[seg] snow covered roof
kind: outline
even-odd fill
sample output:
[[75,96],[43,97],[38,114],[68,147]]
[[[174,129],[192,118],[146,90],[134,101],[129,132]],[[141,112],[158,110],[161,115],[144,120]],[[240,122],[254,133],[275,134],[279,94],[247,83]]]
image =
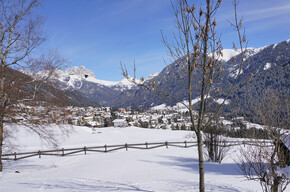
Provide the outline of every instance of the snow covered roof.
[[281,140],[288,149],[290,150],[290,135],[283,135],[282,137],[281,135]]
[[126,119],[117,119],[113,120],[113,123],[122,123],[126,121]]
[[94,126],[98,125],[98,122],[94,121],[90,121],[92,122],[88,122],[89,125]]

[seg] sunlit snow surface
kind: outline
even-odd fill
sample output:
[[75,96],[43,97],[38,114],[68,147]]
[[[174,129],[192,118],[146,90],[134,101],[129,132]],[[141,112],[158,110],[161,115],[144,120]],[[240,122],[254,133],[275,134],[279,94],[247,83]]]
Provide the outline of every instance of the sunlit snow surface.
[[264,67],[263,70],[267,70],[267,69],[271,68],[271,63],[269,63],[267,62]]
[[[5,162],[5,171],[0,174],[0,192],[32,192],[36,191],[63,192],[67,192],[128,191],[130,192],[135,191],[147,192],[151,191],[162,192],[171,192],[182,191],[180,192],[198,191],[198,169],[197,148],[177,148],[169,147],[167,150],[166,147],[149,150],[138,150],[134,149],[124,150],[108,153],[93,153],[89,151],[87,155],[81,154],[62,157],[53,157],[45,156],[40,159],[37,157],[16,161]],[[75,131],[69,138],[65,139],[60,135],[61,140],[60,147],[72,147],[95,146],[107,144],[142,143],[146,142],[177,141],[192,140],[192,132],[135,128],[136,127],[124,128],[102,128],[96,130],[96,134],[92,134],[92,129],[84,127],[74,127]],[[228,191],[233,192],[238,192],[261,191],[258,182],[250,181],[246,180],[239,172],[234,160],[237,157],[235,151],[239,148],[234,148],[230,151],[230,155],[220,164],[205,162],[206,191],[224,192]],[[21,130],[17,133],[16,140],[20,151],[25,151],[36,150],[41,148],[39,140]],[[21,173],[14,173],[18,171]]]

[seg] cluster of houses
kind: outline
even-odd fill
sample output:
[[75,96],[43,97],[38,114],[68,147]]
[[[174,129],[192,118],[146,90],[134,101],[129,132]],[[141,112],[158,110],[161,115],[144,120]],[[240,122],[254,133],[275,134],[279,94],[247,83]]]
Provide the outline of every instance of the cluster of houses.
[[[69,107],[62,110],[58,110],[56,114],[54,114],[54,123],[62,123],[76,125],[80,126],[97,127],[99,128],[104,127],[108,127],[112,126],[117,127],[122,127],[133,126],[147,128],[165,129],[180,130],[190,130],[191,128],[190,116],[188,111],[182,111],[174,109],[167,110],[167,109],[158,110],[154,109],[142,110],[136,110],[128,108],[119,108],[119,109],[107,107],[95,107],[97,108],[89,107]],[[223,117],[220,117],[220,121],[225,123],[225,125],[231,125],[231,122],[225,121]],[[236,121],[241,121],[242,119],[237,118]],[[204,120],[207,121],[206,117]]]
[[66,124],[70,124],[79,126],[98,127],[98,128],[105,127],[111,127],[109,126],[120,127],[133,126],[147,128],[169,129],[180,130],[190,130],[191,125],[188,114],[172,110],[135,110],[122,108],[118,109],[107,107],[69,107],[63,108],[47,109],[40,107],[23,107],[23,113],[18,116],[17,121],[28,121],[32,123],[45,123]]
[[[21,115],[14,117],[13,121],[21,121],[25,120],[34,123],[42,122],[46,123],[65,124],[70,124],[80,126],[97,127],[97,128],[114,126],[115,127],[120,127],[133,126],[147,128],[167,129],[178,130],[190,130],[191,126],[190,118],[188,111],[181,110],[175,109],[163,109],[135,110],[128,108],[119,108],[119,109],[107,107],[70,107],[62,108],[48,109],[41,107],[24,107]],[[219,121],[223,122],[224,126],[231,126],[232,122],[224,120],[224,118],[220,117]],[[244,122],[244,119],[238,117],[234,121],[240,122]]]
[[[143,110],[145,109],[136,110],[128,108],[119,108],[119,109],[107,107],[76,107],[54,108],[48,109],[40,106],[36,107],[24,106],[19,112],[6,121],[18,122],[21,121],[28,121],[31,123],[43,123],[66,124],[70,124],[80,126],[97,127],[97,128],[114,126],[115,127],[120,127],[133,126],[147,128],[167,129],[178,130],[191,130],[191,123],[189,113],[187,110],[177,108],[165,109],[167,108],[157,109],[151,108],[153,109]],[[224,117],[219,117],[219,121],[224,127],[229,128],[233,127],[233,123],[237,123],[248,124],[242,117],[237,117],[231,120],[225,120]],[[208,121],[205,116],[205,121]],[[198,114],[194,114],[195,117]]]
[[106,127],[110,126],[119,127],[133,126],[147,128],[177,129],[189,130],[191,126],[187,118],[186,118],[181,114],[177,112],[167,111],[147,110],[145,111],[128,109],[122,108],[118,109],[114,109],[107,107],[94,108],[88,107],[90,108],[70,108],[71,119],[70,124],[76,125],[80,125],[94,127]]

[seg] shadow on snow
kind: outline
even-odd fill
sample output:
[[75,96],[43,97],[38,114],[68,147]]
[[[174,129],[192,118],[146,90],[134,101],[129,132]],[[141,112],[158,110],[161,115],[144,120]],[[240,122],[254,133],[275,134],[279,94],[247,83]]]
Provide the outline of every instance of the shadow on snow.
[[95,191],[93,192],[102,191],[126,191],[147,192],[152,192],[154,191],[146,190],[142,189],[132,184],[128,184],[115,182],[103,181],[98,180],[90,181],[86,179],[83,179],[79,181],[71,180],[73,181],[61,181],[63,182],[58,181],[55,183],[38,183],[32,182],[18,183],[27,187],[31,187],[32,188],[49,190],[53,191],[60,190],[60,191],[64,190],[68,190],[72,192],[87,191]]
[[[191,171],[199,172],[198,159],[194,158],[181,157],[171,156],[160,156],[168,160],[162,162],[152,161],[145,161],[143,162],[152,163],[156,163],[161,165],[165,165],[169,166],[178,167],[186,171],[188,171],[193,172]],[[239,166],[235,163],[221,163],[221,164],[205,161],[204,164],[205,173],[209,173],[209,172],[218,174],[227,175],[233,175],[242,176],[242,175],[239,171]]]

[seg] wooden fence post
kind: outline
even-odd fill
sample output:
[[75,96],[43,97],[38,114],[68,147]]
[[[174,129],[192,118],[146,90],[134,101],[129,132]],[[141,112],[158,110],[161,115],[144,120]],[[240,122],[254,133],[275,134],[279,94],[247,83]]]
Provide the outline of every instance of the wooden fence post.
[[17,160],[17,156],[15,151],[14,156],[14,160]]
[[40,159],[41,157],[41,151],[39,149],[38,153]]
[[84,149],[85,155],[86,153],[86,147],[85,145]]
[[165,145],[167,149],[168,147],[168,142],[166,140]]
[[107,145],[105,145],[104,148],[105,148],[105,152],[107,152]]
[[62,156],[64,156],[64,148],[62,148]]
[[185,144],[185,148],[187,148],[187,141],[184,141]]
[[148,149],[148,143],[146,141],[145,146],[146,144],[146,149]]
[[125,147],[127,152],[128,150],[128,146],[126,142]]

